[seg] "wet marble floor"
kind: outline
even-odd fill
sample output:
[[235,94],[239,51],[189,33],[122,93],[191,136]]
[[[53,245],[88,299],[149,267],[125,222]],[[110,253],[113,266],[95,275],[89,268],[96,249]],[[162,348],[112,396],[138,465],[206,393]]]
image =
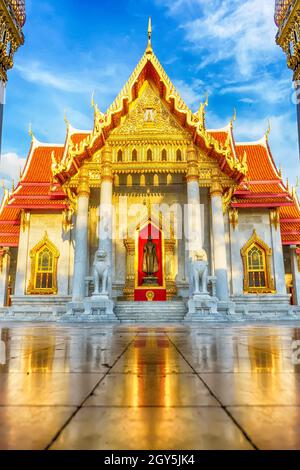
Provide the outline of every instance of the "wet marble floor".
[[204,324],[193,326],[184,325],[172,326],[125,326],[34,324],[14,324],[0,324],[1,339],[0,370],[0,449],[181,449],[300,449],[300,323],[253,325]]

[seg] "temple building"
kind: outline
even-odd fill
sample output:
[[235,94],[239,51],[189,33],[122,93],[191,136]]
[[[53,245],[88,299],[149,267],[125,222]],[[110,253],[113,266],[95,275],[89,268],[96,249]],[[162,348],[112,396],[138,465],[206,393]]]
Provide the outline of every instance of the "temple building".
[[239,143],[234,139],[234,119],[221,129],[208,129],[205,120],[207,101],[195,115],[180,96],[154,53],[151,43],[151,23],[149,23],[149,38],[146,51],[125,86],[104,115],[93,101],[94,125],[91,131],[76,130],[67,122],[66,138],[63,144],[45,144],[38,141],[33,134],[29,154],[18,184],[9,194],[6,190],[0,211],[0,318],[44,319],[92,321],[183,320],[191,321],[205,319],[271,319],[300,317],[300,208],[296,191],[283,182],[281,171],[276,167],[268,142],[269,131],[259,141]]

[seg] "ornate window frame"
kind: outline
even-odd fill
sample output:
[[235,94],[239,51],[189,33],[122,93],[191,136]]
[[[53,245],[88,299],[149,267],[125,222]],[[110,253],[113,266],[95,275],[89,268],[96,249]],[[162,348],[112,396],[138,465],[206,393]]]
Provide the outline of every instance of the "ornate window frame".
[[[271,273],[271,266],[272,250],[257,234],[255,229],[251,237],[241,250],[241,254],[243,262],[244,282],[244,293],[249,294],[259,294],[276,293],[275,285],[274,280]],[[264,252],[264,267],[266,283],[266,287],[250,287],[249,284],[248,256],[249,251],[256,246]]]
[[[57,282],[57,270],[58,260],[60,253],[54,244],[49,240],[47,232],[46,231],[43,238],[30,252],[31,267],[29,284],[27,290],[27,295],[57,295],[58,291]],[[47,288],[45,289],[36,287],[37,258],[39,254],[45,247],[52,253],[53,257],[53,283],[52,288]]]

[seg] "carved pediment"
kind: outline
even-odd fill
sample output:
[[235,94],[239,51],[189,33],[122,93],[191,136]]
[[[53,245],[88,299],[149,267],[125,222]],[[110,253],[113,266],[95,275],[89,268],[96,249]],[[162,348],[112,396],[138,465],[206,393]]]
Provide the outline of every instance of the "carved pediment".
[[111,138],[117,137],[132,136],[132,137],[143,136],[151,134],[154,137],[161,138],[176,137],[178,139],[190,139],[190,134],[182,128],[175,118],[163,103],[154,86],[153,86],[146,80],[139,94],[139,96],[132,105],[128,115],[124,117],[119,127],[112,131]]

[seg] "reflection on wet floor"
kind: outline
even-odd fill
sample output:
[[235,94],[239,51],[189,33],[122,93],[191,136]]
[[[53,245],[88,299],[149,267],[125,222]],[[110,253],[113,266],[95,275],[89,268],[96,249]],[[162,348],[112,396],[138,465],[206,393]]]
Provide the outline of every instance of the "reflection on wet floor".
[[220,325],[166,326],[41,325],[13,324],[1,326],[1,339],[5,357],[0,366],[0,449],[7,449],[256,449],[300,448],[300,366],[292,349],[300,338],[300,323],[279,325]]

